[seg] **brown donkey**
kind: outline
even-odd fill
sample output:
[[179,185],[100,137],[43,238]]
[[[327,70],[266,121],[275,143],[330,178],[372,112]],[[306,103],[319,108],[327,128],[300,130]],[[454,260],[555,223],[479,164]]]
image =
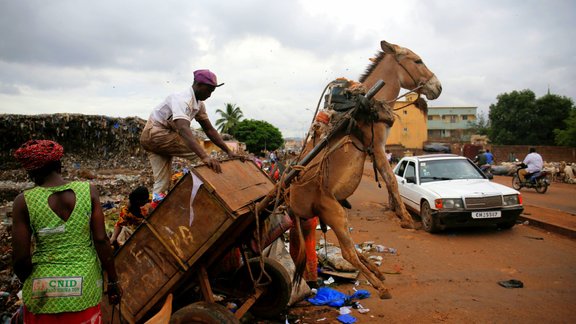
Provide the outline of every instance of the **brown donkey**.
[[[383,99],[383,103],[374,99],[369,103],[363,103],[372,110],[362,109],[354,117],[350,126],[333,134],[326,145],[299,173],[288,188],[288,204],[295,221],[295,225],[292,230],[296,230],[300,239],[300,248],[294,261],[296,265],[295,282],[299,282],[306,260],[303,240],[299,225],[299,218],[309,218],[317,215],[322,222],[333,229],[338,239],[344,258],[361,271],[368,280],[379,292],[380,298],[391,298],[390,294],[383,284],[384,276],[377,268],[355,250],[354,243],[349,234],[349,225],[345,211],[339,202],[351,196],[358,186],[362,176],[365,161],[368,155],[372,156],[375,167],[385,180],[391,199],[396,200],[390,202],[406,226],[413,226],[412,220],[400,200],[395,179],[385,154],[385,145],[387,136],[394,119],[391,108],[402,87],[424,95],[431,100],[435,99],[441,94],[441,84],[434,74],[425,66],[420,57],[408,49],[382,41],[381,46],[382,50],[375,62],[366,73],[370,76],[376,76],[373,80],[364,76],[364,87],[372,87],[379,78],[386,82],[377,97]],[[321,138],[323,131],[316,129],[303,150],[303,155],[307,155]],[[333,119],[344,114],[332,113]],[[349,95],[356,90],[347,89]]]

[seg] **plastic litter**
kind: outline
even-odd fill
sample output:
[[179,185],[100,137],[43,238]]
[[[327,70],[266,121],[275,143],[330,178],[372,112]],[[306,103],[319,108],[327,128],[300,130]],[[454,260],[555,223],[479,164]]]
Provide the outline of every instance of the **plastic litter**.
[[499,281],[498,284],[503,287],[508,288],[523,288],[524,286],[522,281],[514,279],[510,279],[510,280],[503,281]]
[[376,252],[385,253],[393,254],[397,254],[397,250],[395,248],[387,247],[386,247],[382,245],[377,245],[374,247]]
[[334,278],[332,277],[330,277],[326,280],[324,280],[324,284],[327,285],[329,285],[335,282]]
[[350,314],[352,312],[350,308],[351,307],[341,307],[340,306],[339,311],[341,315],[347,314]]
[[237,311],[238,307],[236,303],[229,302],[228,304],[227,302],[226,308],[230,310],[230,311],[234,313],[235,312]]
[[347,323],[345,324],[354,323],[358,320],[356,318],[349,314],[345,314],[337,317],[337,319],[342,323]]
[[311,304],[319,306],[320,305],[326,305],[334,307],[341,307],[347,304],[351,303],[351,299],[362,299],[370,297],[370,293],[366,290],[359,290],[350,296],[338,291],[328,287],[322,287],[318,289],[317,293],[314,297],[307,299]]

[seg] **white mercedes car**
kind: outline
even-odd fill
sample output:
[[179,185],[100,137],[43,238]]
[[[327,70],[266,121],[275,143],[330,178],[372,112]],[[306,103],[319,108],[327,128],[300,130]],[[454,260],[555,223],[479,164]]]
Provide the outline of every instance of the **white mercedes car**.
[[421,217],[423,228],[428,232],[437,232],[449,227],[459,227],[493,225],[503,229],[508,229],[514,226],[519,216],[523,211],[522,198],[519,192],[509,187],[491,182],[477,166],[468,158],[451,154],[434,154],[418,156],[406,157],[401,159],[394,169],[395,174],[401,198],[408,209]]

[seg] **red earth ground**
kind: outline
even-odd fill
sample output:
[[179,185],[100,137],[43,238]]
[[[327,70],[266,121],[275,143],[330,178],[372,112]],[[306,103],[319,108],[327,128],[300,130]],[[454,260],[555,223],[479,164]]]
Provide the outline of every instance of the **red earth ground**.
[[[499,230],[491,228],[448,230],[439,234],[430,234],[423,231],[402,229],[395,215],[387,211],[387,190],[378,188],[368,170],[365,175],[358,189],[350,199],[353,209],[348,213],[352,236],[356,244],[368,241],[397,249],[397,255],[381,254],[384,258],[380,269],[388,274],[385,283],[392,293],[392,299],[380,300],[372,287],[360,276],[358,289],[366,289],[372,293],[372,297],[359,301],[363,307],[370,309],[369,313],[361,314],[352,309],[352,315],[361,323],[571,323],[576,316],[576,252],[576,241],[529,225],[519,224],[509,230]],[[548,213],[563,217],[575,217],[574,213],[568,213],[560,210],[576,210],[575,196],[576,186],[572,185],[553,183],[548,193],[543,195],[522,190],[526,207],[525,212],[533,214]],[[338,310],[334,308],[313,306],[306,302],[301,302],[290,309],[290,314],[299,315],[301,323],[337,323]],[[511,279],[521,280],[524,288],[503,288],[497,282]],[[340,283],[332,288],[351,295],[355,286],[350,283]],[[499,177],[495,181],[510,185],[511,177]],[[327,236],[328,242],[337,243],[335,236],[329,231]],[[317,239],[321,239],[321,232],[317,231]]]

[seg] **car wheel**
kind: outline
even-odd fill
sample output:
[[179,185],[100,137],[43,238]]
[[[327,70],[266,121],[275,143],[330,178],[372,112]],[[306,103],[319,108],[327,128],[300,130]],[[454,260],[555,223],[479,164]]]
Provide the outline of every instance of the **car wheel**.
[[512,187],[516,190],[520,190],[521,188],[521,184],[518,176],[517,174],[513,176],[512,183]]
[[427,201],[423,201],[421,206],[420,215],[422,222],[424,230],[430,233],[434,233],[438,231],[439,227],[436,220],[433,215],[429,204]]

